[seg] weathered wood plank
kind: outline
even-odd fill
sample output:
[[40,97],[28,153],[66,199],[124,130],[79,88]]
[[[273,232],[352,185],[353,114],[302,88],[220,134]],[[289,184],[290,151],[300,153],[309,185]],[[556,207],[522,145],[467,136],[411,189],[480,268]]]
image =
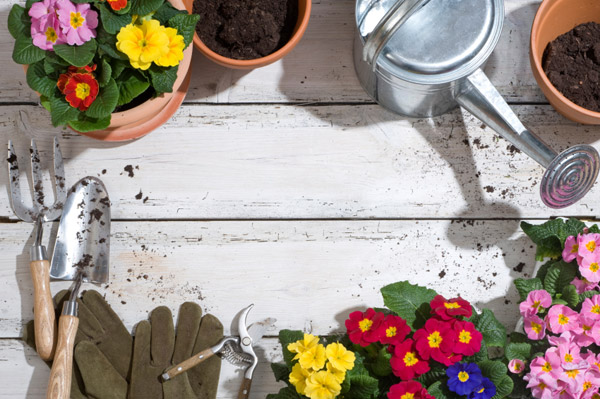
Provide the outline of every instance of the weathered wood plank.
[[[530,274],[535,264],[533,244],[520,232],[518,220],[464,222],[442,221],[302,221],[224,222],[116,222],[112,224],[110,283],[100,288],[128,328],[147,317],[147,312],[159,305],[168,305],[175,313],[179,304],[189,300],[197,301],[204,309],[226,321],[250,303],[255,303],[250,320],[273,317],[277,319],[277,328],[303,329],[318,334],[342,331],[345,317],[353,310],[383,304],[379,289],[385,285],[402,280],[428,286],[447,296],[460,295],[480,306],[491,307],[502,322],[511,328],[518,317],[513,279]],[[0,337],[13,338],[20,337],[23,323],[32,319],[33,291],[29,273],[27,247],[32,242],[30,225],[23,223],[2,223],[0,227],[0,303]],[[67,282],[52,282],[53,293],[69,286]]]
[[[270,66],[252,71],[229,70],[212,63],[198,52],[194,54],[192,83],[186,101],[191,102],[320,102],[371,102],[361,88],[355,76],[352,58],[352,44],[354,37],[354,0],[323,0],[314,2],[310,23],[305,36],[296,49],[281,61]],[[511,101],[521,102],[546,101],[537,87],[529,66],[528,55],[529,32],[539,0],[505,0],[506,18],[502,38],[486,67],[486,71],[502,93]],[[14,40],[7,31],[6,22],[9,10],[16,0],[0,0],[0,98],[0,102],[38,101],[35,95],[28,87],[21,66],[14,63],[11,58]]]
[[[99,175],[105,181],[113,202],[113,219],[253,219],[296,218],[544,218],[553,215],[598,215],[597,187],[581,202],[565,210],[551,211],[539,199],[539,183],[544,169],[465,112],[458,111],[433,119],[403,119],[375,105],[328,106],[241,105],[237,106],[191,105],[182,107],[166,125],[142,139],[128,144],[103,143],[52,127],[47,113],[35,106],[0,106],[0,145],[13,138],[17,151],[27,157],[30,137],[36,138],[44,162],[50,163],[51,136],[60,135],[66,166],[67,183],[71,184],[85,175]],[[574,144],[599,142],[598,129],[567,122],[548,106],[515,106],[523,120],[557,151]],[[6,194],[0,197],[0,216],[14,218]],[[6,159],[0,159],[0,185],[7,183]],[[20,158],[22,168],[26,168],[27,158]],[[131,175],[124,170],[129,164],[133,168]]]
[[[50,370],[45,363],[41,361],[35,352],[20,340],[10,339],[0,339],[0,398],[7,399],[41,399],[46,398],[46,388]],[[254,379],[250,399],[264,399],[268,393],[276,393],[282,385],[276,382],[270,368],[270,361],[281,361],[280,353],[281,349],[276,339],[268,338],[261,341],[257,351],[260,357],[260,362],[254,374]],[[237,395],[242,379],[242,369],[223,361],[219,390],[217,399],[231,399]]]

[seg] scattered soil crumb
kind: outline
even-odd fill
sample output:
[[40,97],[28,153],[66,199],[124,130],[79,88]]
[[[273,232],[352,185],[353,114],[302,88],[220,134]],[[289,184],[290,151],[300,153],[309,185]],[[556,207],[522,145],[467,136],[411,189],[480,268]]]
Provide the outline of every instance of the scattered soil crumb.
[[525,265],[526,264],[522,262],[521,261],[518,265],[513,268],[513,270],[519,273],[521,273],[522,272]]
[[143,195],[142,191],[140,189],[140,191],[135,197],[135,199],[139,200],[142,199]]

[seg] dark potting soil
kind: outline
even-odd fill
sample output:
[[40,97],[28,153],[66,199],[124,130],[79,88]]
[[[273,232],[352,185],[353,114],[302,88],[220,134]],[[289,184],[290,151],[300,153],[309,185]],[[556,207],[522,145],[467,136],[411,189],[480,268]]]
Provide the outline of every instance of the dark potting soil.
[[223,56],[235,59],[246,60],[264,57],[280,49],[291,37],[297,20],[298,12],[297,0],[193,0],[193,12],[201,17],[197,25],[196,30],[202,42],[213,51]]
[[600,24],[590,22],[578,26],[549,43],[544,52],[542,62],[542,67],[552,84],[567,98],[576,104],[589,110],[600,112]]
[[155,96],[155,90],[150,86],[148,89],[136,97],[130,102],[116,107],[114,112],[122,112],[136,107],[151,99]]

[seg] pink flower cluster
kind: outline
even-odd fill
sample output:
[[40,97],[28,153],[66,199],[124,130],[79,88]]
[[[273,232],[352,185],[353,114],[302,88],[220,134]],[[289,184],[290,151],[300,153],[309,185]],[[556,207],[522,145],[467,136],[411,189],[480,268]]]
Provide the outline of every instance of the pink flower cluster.
[[[520,312],[524,319],[524,327],[528,338],[534,340],[540,340],[544,338],[547,330],[557,335],[569,332],[577,344],[581,347],[586,347],[593,343],[600,344],[600,295],[596,295],[591,298],[585,299],[579,313],[564,305],[555,305],[551,307],[552,300],[550,295],[544,290],[536,290],[530,292],[526,300],[519,305]],[[550,308],[544,318],[540,317],[540,314],[545,312],[548,307]]]
[[527,388],[530,388],[534,398],[545,399],[594,399],[598,397],[598,390],[600,386],[600,355],[596,355],[591,352],[581,353],[581,347],[576,340],[576,336],[569,331],[565,331],[560,337],[550,336],[547,341],[552,345],[543,356],[537,357],[530,363],[530,371],[523,379],[528,382]]
[[75,4],[68,0],[45,0],[34,3],[29,10],[29,15],[31,18],[31,34],[34,45],[44,50],[53,50],[54,46],[58,44],[81,45],[88,41],[96,35],[95,29],[98,25],[98,13],[90,8],[90,4],[85,3],[79,4]]
[[579,293],[596,288],[600,280],[600,234],[592,233],[588,234],[580,234],[576,237],[570,235],[565,242],[565,247],[562,254],[563,260],[568,263],[576,260],[581,274],[583,278],[582,280],[577,279],[573,283],[576,287]]

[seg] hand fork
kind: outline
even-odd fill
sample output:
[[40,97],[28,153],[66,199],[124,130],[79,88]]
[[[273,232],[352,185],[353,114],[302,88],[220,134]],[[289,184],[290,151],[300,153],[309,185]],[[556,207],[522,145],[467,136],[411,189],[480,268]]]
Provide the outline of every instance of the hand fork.
[[28,207],[23,202],[21,196],[17,158],[11,141],[8,142],[8,163],[9,179],[12,209],[17,217],[23,221],[35,223],[34,232],[35,241],[30,249],[30,267],[34,288],[34,321],[36,350],[43,360],[51,360],[54,354],[56,332],[55,313],[50,288],[50,266],[45,247],[41,243],[43,232],[43,222],[55,220],[61,215],[63,206],[66,199],[66,189],[62,156],[56,136],[53,142],[54,154],[55,202],[49,207],[45,205],[39,156],[35,142],[31,141],[30,153],[31,157],[32,193],[32,206]]

